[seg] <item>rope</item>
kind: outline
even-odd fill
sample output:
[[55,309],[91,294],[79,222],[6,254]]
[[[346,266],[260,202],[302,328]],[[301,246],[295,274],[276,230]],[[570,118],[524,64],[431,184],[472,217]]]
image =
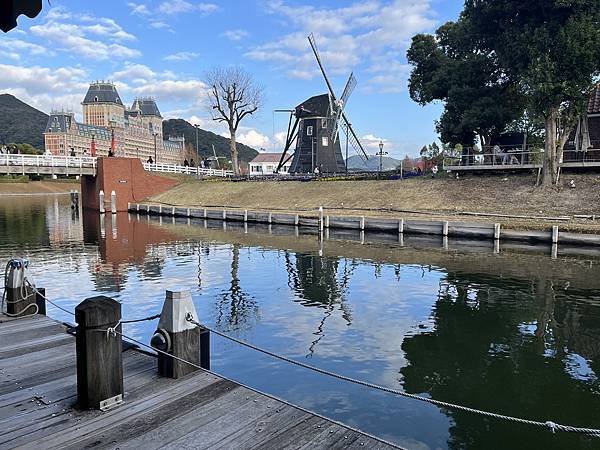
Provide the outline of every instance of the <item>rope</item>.
[[278,401],[288,406],[313,415],[365,436],[386,444],[397,449],[404,450],[404,448],[378,437],[369,434],[345,424],[323,416],[312,411],[290,403],[278,397],[263,392],[221,375],[205,369],[201,366],[171,354],[155,348],[138,340],[124,334],[116,330],[117,325],[104,329],[98,329],[97,331],[107,333],[107,337],[112,336],[114,337],[119,336],[145,348],[176,360],[213,375],[223,380],[229,381],[238,384],[238,385],[267,397]]
[[306,369],[341,380],[404,397],[424,402],[448,409],[452,409],[498,419],[503,420],[546,428],[552,432],[561,431],[571,433],[580,433],[589,435],[600,438],[600,429],[585,428],[559,424],[555,422],[551,421],[542,422],[499,414],[447,402],[424,397],[414,394],[407,393],[402,391],[342,375],[301,362],[286,357],[258,347],[208,327],[194,320],[192,315],[189,312],[186,316],[186,320],[219,336],[251,349],[265,354],[275,358]]

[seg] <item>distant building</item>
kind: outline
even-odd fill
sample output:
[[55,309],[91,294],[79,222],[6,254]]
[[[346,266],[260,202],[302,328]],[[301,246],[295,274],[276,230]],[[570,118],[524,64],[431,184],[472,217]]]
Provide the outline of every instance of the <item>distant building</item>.
[[[274,175],[282,155],[281,153],[259,153],[250,163],[250,176],[257,176]],[[279,172],[281,174],[288,174],[292,158],[288,157],[288,161]]]
[[50,114],[44,135],[46,151],[56,155],[69,155],[72,151],[77,155],[90,154],[93,140],[98,156],[107,156],[110,149],[114,149],[115,156],[136,157],[146,162],[150,157],[156,162],[170,164],[181,164],[184,158],[184,138],[175,138],[163,139],[162,117],[154,98],[136,98],[130,108],[125,107],[113,82],[92,82],[82,103],[83,111],[83,123],[76,122],[73,112],[55,111]]

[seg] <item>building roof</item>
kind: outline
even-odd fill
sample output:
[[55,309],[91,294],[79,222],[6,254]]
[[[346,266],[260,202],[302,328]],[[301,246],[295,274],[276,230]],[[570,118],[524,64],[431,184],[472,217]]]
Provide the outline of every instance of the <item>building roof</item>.
[[330,99],[328,94],[321,94],[323,95],[314,96],[310,98],[296,107],[296,118],[313,117],[326,117],[329,115],[330,103]]
[[141,111],[142,114],[146,116],[153,116],[162,117],[159,110],[157,105],[154,99],[150,98],[136,98],[133,103],[131,109],[133,111]]
[[84,104],[103,103],[113,103],[122,105],[122,102],[115,85],[111,82],[95,82],[90,84],[90,86],[82,103]]
[[588,105],[588,114],[596,114],[600,113],[600,83],[598,83],[595,88],[590,97],[590,99]]
[[260,153],[249,163],[277,163],[280,161],[282,154],[280,153]]

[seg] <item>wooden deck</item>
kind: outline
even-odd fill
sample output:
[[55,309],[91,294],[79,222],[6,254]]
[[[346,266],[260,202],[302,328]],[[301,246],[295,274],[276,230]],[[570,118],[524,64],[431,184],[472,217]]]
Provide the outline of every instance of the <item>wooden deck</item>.
[[199,371],[179,380],[158,377],[156,359],[135,349],[124,350],[123,357],[125,399],[120,406],[107,412],[76,410],[76,362],[74,337],[66,332],[65,326],[41,315],[20,319],[10,319],[0,313],[0,448],[117,448],[121,449],[240,448],[295,448],[312,449],[327,448],[386,449],[395,447],[344,426],[279,401],[205,371]]

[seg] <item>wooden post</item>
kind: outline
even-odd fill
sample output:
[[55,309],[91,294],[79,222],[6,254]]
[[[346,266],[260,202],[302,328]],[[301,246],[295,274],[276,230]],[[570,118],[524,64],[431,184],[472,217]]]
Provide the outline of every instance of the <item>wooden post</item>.
[[365,217],[363,216],[361,216],[360,221],[360,230],[363,231],[364,231],[365,227]]
[[495,223],[494,226],[494,238],[495,240],[499,240],[500,238],[501,226],[499,223]]
[[140,208],[140,204],[138,204],[140,203],[136,204],[136,209],[138,214],[139,214]]
[[552,226],[552,244],[558,244],[559,236],[559,230],[558,226],[554,225],[556,226]]
[[323,215],[324,215],[322,206],[320,206],[319,209],[319,230],[322,232],[324,228],[324,224],[323,219],[324,219]]
[[187,208],[186,213],[188,218],[189,218],[191,217],[190,208]]
[[228,211],[224,210],[223,209],[222,216],[223,221],[226,221],[227,219],[227,212]]
[[85,300],[75,307],[75,319],[78,324],[76,334],[77,380],[78,408],[83,409],[97,409],[106,410],[117,405],[122,402],[123,394],[122,339],[120,334],[114,335],[106,332],[107,328],[114,327],[117,332],[121,332],[121,326],[119,322],[121,318],[121,304],[114,299],[104,296],[97,296]]
[[442,228],[442,235],[445,237],[449,236],[448,235],[449,222],[447,221],[443,221]]
[[330,224],[329,226],[330,221],[330,217],[328,214],[325,218],[325,228],[329,228]]
[[171,213],[174,218],[175,216],[175,208],[173,205]]
[[203,214],[205,221],[207,218],[207,210],[208,209],[204,208]]
[[295,226],[298,226],[299,224],[299,215],[297,214],[295,214],[294,223]]
[[246,223],[248,219],[248,210],[244,210],[244,223]]
[[36,308],[30,305],[37,303],[35,297],[33,289],[26,284],[25,280],[27,276],[26,272],[29,263],[26,260],[14,259],[9,261],[7,279],[5,280],[6,310],[7,314],[11,316],[25,316],[32,315],[36,312]]
[[[199,327],[186,320],[187,314],[191,314],[195,321],[198,317],[192,299],[190,290],[178,292],[167,290],[157,330],[151,340],[152,347],[197,365],[201,365],[202,360],[209,360],[209,352],[208,334],[202,334]],[[179,378],[199,369],[191,365],[170,357],[160,352],[158,358],[158,372],[160,376],[172,378]],[[205,354],[201,356],[202,349]],[[204,340],[201,344],[201,336]]]
[[99,212],[101,213],[105,213],[105,203],[104,205],[105,200],[105,198],[104,200],[105,195],[103,190],[100,190],[99,195]]
[[399,218],[398,229],[399,234],[403,234],[404,230],[404,220],[402,217],[400,220]]
[[46,303],[45,298],[46,292],[45,288],[36,288],[35,297],[35,302],[38,307],[38,314],[45,315],[46,315]]
[[113,190],[111,193],[111,213],[114,214],[117,212],[116,201],[116,192]]
[[271,224],[272,222],[272,214],[270,211],[268,214],[268,224]]

